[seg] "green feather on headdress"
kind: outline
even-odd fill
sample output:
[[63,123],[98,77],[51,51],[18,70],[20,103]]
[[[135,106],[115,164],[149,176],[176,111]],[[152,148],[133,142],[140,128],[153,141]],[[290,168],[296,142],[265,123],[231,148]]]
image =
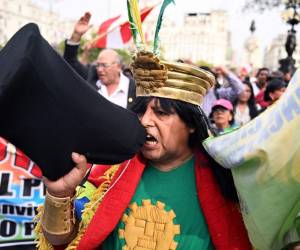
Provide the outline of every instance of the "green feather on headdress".
[[166,8],[172,1],[174,5],[175,3],[175,1],[173,0],[164,0],[161,8],[160,11],[158,18],[156,27],[155,32],[154,43],[153,48],[153,52],[154,54],[158,54],[159,42],[159,36],[158,36],[161,26],[163,18],[163,15]]
[[[138,0],[127,0],[128,20],[129,18],[131,32],[133,37],[134,42],[138,50],[143,49],[145,49],[146,45],[144,34],[142,30],[142,24],[140,16],[140,13],[138,5]],[[158,54],[159,44],[159,33],[161,26],[164,12],[167,6],[172,2],[175,4],[175,0],[164,0],[160,10],[155,31],[155,35],[153,45],[153,52],[154,54]],[[139,38],[138,40],[138,36],[139,34]]]

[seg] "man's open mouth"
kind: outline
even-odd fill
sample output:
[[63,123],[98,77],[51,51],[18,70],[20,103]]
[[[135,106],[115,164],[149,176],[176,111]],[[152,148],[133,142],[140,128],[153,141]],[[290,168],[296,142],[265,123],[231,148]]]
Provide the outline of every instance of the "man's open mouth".
[[153,145],[157,144],[158,141],[157,140],[155,137],[149,134],[147,134],[146,139],[146,143],[145,144],[149,145]]

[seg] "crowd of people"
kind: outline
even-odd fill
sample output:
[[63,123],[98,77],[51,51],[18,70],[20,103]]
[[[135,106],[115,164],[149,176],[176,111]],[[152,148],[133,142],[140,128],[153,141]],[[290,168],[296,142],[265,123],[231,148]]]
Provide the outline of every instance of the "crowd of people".
[[[207,95],[204,99],[203,106],[207,107],[211,110],[209,114],[207,113],[213,125],[216,127],[218,134],[223,133],[229,130],[242,126],[263,112],[278,100],[285,91],[288,83],[285,80],[283,72],[278,71],[272,72],[267,68],[260,68],[254,76],[250,75],[239,77],[239,74],[228,73],[223,69],[220,72],[220,67],[212,70],[217,80],[216,86],[214,90],[215,97],[215,101],[206,105],[209,101]],[[223,95],[226,90],[231,95]],[[234,77],[228,77],[229,74],[234,75]]]
[[[199,104],[211,122],[218,135],[232,130],[245,124],[254,118],[279,99],[284,92],[291,77],[291,73],[276,71],[273,72],[269,69],[265,67],[260,68],[253,72],[246,73],[232,72],[223,66],[211,68],[205,66],[197,65],[202,69],[206,70],[212,73],[216,79],[216,85],[208,91],[204,98],[203,102]],[[129,67],[122,65],[122,60],[115,50],[109,49],[105,49],[101,51],[95,62],[82,61],[78,59],[78,51],[81,37],[87,32],[90,26],[90,13],[85,13],[76,24],[73,32],[70,38],[66,40],[65,45],[64,57],[76,71],[95,87],[99,93],[109,100],[118,105],[130,109],[135,98],[135,87],[133,79],[133,75]],[[187,63],[194,65],[190,60],[183,60],[179,59],[176,61]],[[88,53],[87,49],[84,53]]]
[[[286,89],[288,82],[283,72],[277,71],[272,72],[266,67],[260,68],[250,74],[241,76],[237,73],[231,72],[225,66],[220,67],[210,68],[206,66],[200,66],[200,68],[207,70],[215,76],[216,80],[216,84],[213,88],[209,89],[202,103],[199,104],[212,124],[218,135],[230,131],[245,124],[260,114],[279,99]],[[130,108],[135,98],[135,90],[132,73],[128,67],[122,67],[121,63],[121,59],[114,50],[106,49],[100,53],[98,58],[94,64],[96,80],[92,81],[86,74],[82,74],[98,88],[98,92],[111,101],[121,106]],[[70,55],[70,47],[78,47],[78,45],[70,45],[67,39],[64,57],[81,75],[84,70],[78,69],[78,65],[82,65],[82,68],[92,67],[80,63],[77,58],[76,54]],[[118,62],[117,69],[116,74],[110,61],[114,58],[109,55],[106,59],[102,54],[115,54],[114,60]],[[105,86],[111,88],[111,85],[116,88],[111,92],[107,92]],[[119,103],[122,98],[128,101],[127,106]],[[124,86],[124,79],[130,82],[130,86],[128,91],[128,84]],[[124,96],[120,95],[121,90]],[[101,91],[101,84],[103,86]]]

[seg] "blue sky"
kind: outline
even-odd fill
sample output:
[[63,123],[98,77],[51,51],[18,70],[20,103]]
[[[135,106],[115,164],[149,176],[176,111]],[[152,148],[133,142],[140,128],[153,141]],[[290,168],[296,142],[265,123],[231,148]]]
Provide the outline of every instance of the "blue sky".
[[[250,35],[249,28],[251,20],[255,19],[257,28],[256,33],[257,37],[261,40],[263,46],[266,46],[276,36],[281,33],[286,33],[289,27],[282,21],[281,16],[282,9],[275,9],[271,11],[268,11],[263,14],[251,12],[243,13],[241,10],[244,0],[180,0],[176,0],[176,5],[168,7],[166,14],[166,18],[174,18],[174,16],[179,23],[185,12],[208,12],[213,9],[222,9],[228,11],[230,19],[230,30],[232,34],[232,44],[234,48],[238,49],[242,47],[245,40]],[[49,9],[51,8],[64,16],[75,20],[82,15],[85,11],[90,11],[92,14],[92,18],[91,22],[95,25],[99,25],[104,20],[110,17],[120,14],[126,15],[126,0],[32,0],[38,3]]]

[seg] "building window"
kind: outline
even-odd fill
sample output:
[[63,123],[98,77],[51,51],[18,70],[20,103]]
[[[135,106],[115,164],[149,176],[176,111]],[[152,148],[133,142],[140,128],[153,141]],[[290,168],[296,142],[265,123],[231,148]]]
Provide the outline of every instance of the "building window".
[[19,8],[19,13],[22,13],[22,6],[20,4],[19,6],[18,10]]

